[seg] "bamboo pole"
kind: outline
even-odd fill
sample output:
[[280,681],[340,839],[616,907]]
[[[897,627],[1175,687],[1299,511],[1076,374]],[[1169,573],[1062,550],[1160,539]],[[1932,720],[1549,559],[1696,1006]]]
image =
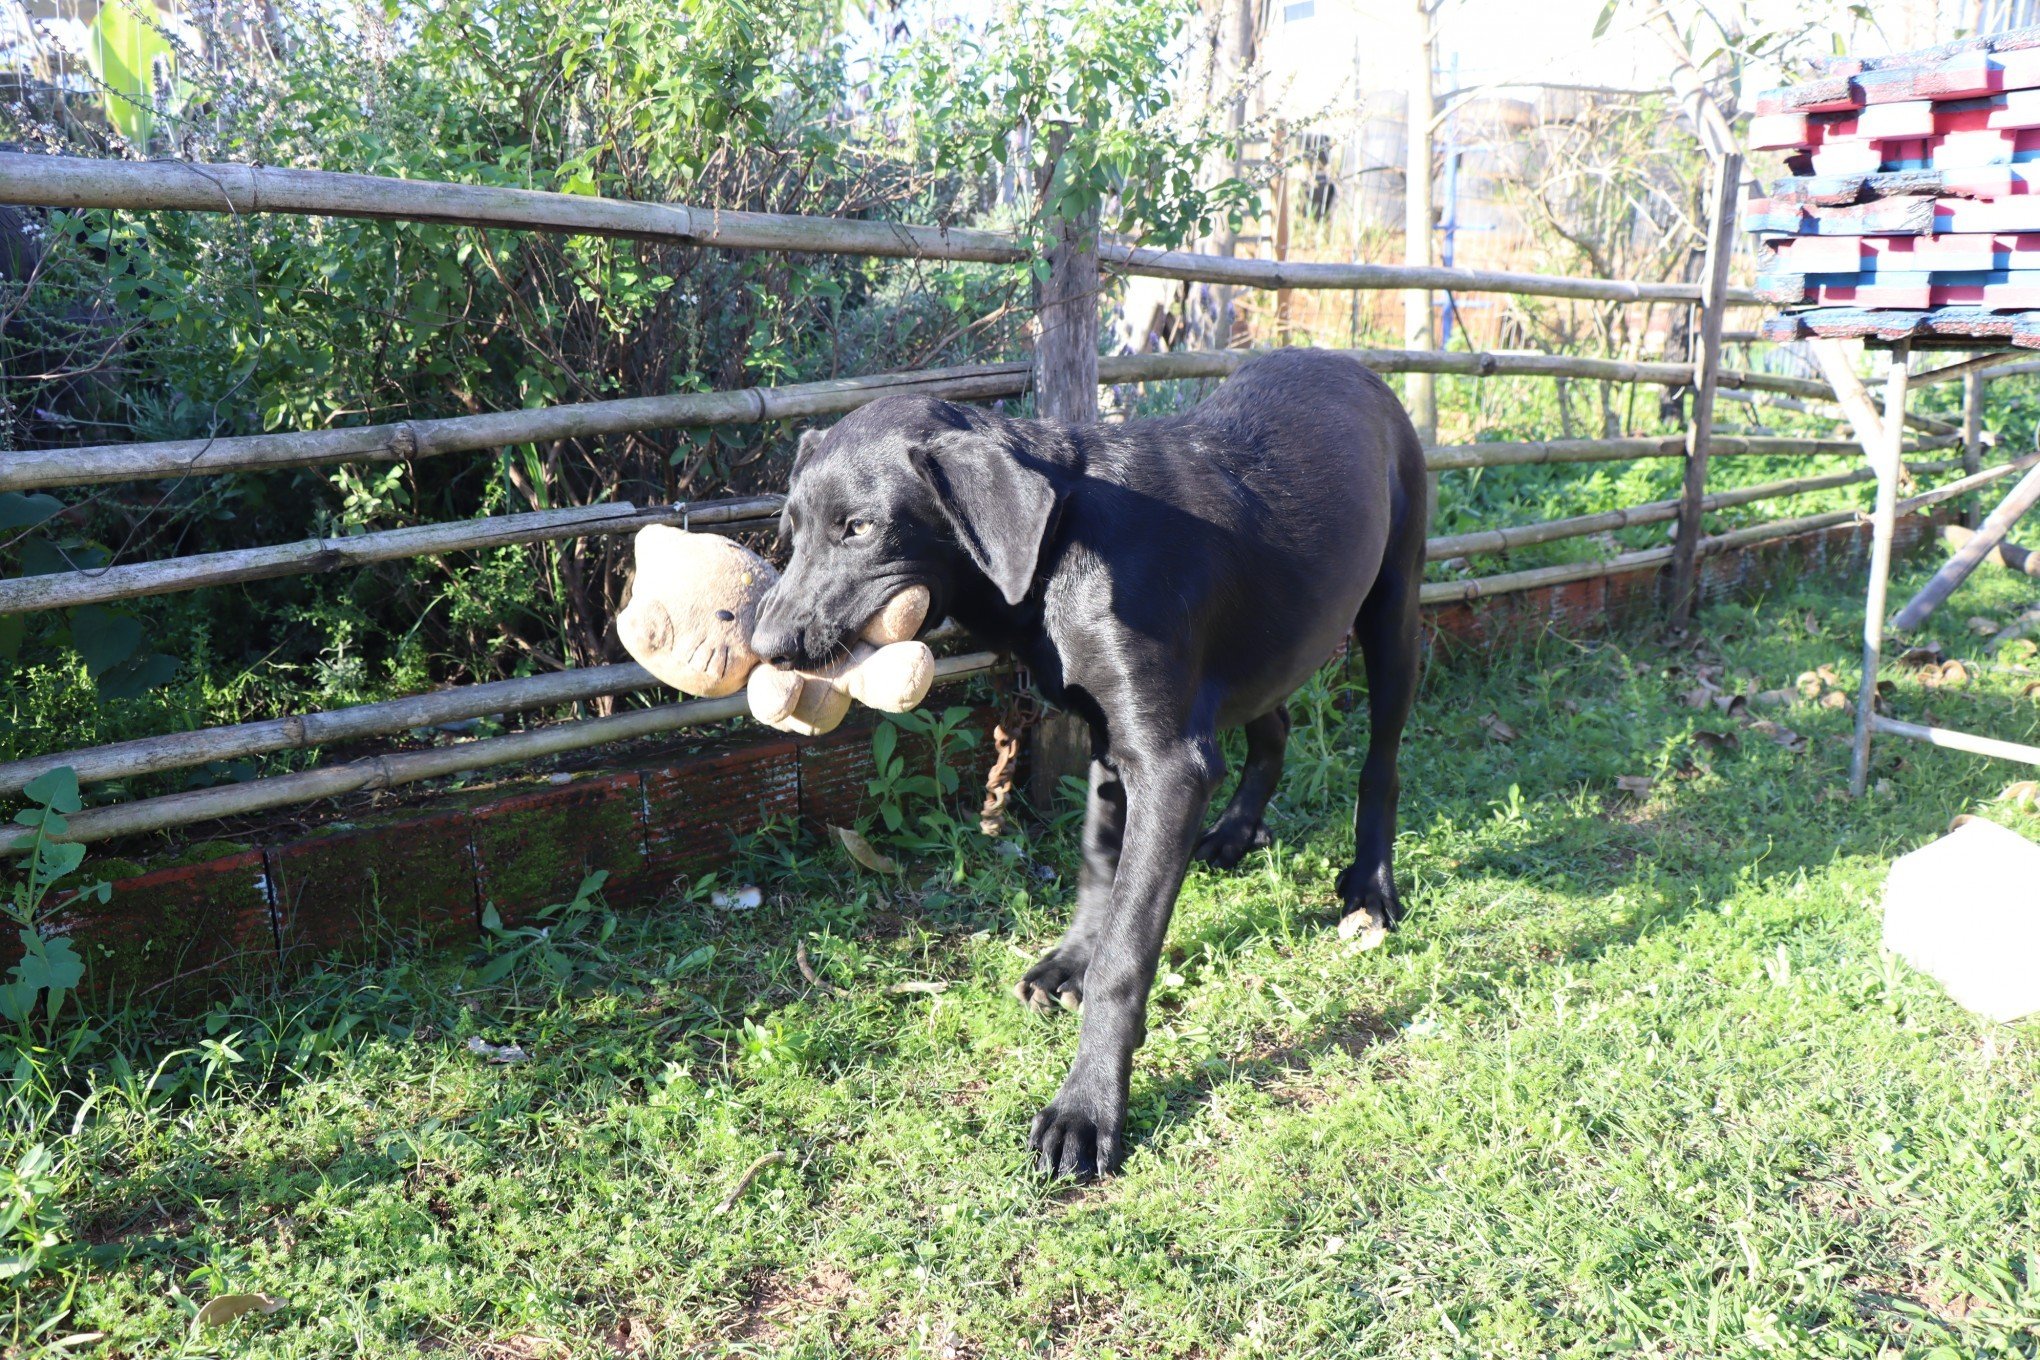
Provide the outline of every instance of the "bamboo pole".
[[1703,505],[1713,428],[1726,292],[1736,226],[1736,204],[1742,161],[1739,155],[1729,151],[1716,161],[1713,195],[1714,221],[1708,244],[1700,309],[1699,345],[1695,368],[1694,403],[1687,437],[1682,502],[1674,548],[1670,611],[1673,627],[1683,629],[1690,620],[1697,596],[1698,546],[1704,531]]
[[[1668,546],[1627,552],[1606,560],[1559,564],[1467,580],[1425,583],[1420,590],[1420,603],[1427,604],[1467,601],[1557,584],[1656,568],[1672,561],[1673,548]],[[1859,511],[1846,510],[1760,524],[1702,539],[1697,553],[1703,557],[1815,530],[1847,524],[1859,519]]]
[[[321,574],[378,562],[532,542],[634,532],[650,524],[674,524],[729,533],[764,527],[779,513],[783,498],[770,494],[731,500],[641,507],[625,502],[481,518],[35,576],[0,579],[0,616],[132,599],[293,575]],[[1434,472],[1488,467],[1678,456],[1685,448],[1681,437],[1554,441],[1444,446],[1427,452],[1427,467]],[[1790,437],[1715,435],[1711,446],[1718,455],[1819,454],[1850,451],[1851,442]],[[1947,441],[1928,439],[1906,446],[1914,452]]]
[[1889,628],[1896,632],[1909,632],[1919,627],[1973,572],[1999,544],[2023,515],[2040,501],[2040,466],[2028,471],[1965,544],[1960,547],[1890,621]]
[[352,461],[390,462],[521,443],[604,436],[652,429],[739,424],[837,414],[899,392],[968,400],[1015,395],[1028,389],[1027,364],[982,365],[724,392],[673,394],[340,429],[17,452],[0,461],[0,491],[263,470]]
[[[979,400],[1024,394],[1032,381],[1026,362],[967,366],[723,392],[677,394],[327,430],[10,452],[0,463],[0,492],[355,462],[391,462],[529,442],[596,437],[658,428],[691,428],[809,418],[847,412],[885,396],[905,393],[959,400]],[[1381,374],[1420,371],[1480,377],[1569,377],[1681,387],[1693,381],[1693,366],[1532,354],[1342,350]],[[1253,356],[1234,350],[1102,357],[1097,367],[1101,384],[1227,377]],[[1826,385],[1786,376],[1722,371],[1717,378],[1722,386],[1832,398]],[[1919,418],[1909,422],[1938,435],[1956,434],[1956,426]]]
[[1873,713],[1870,722],[1875,731],[1925,742],[1942,748],[2040,766],[2040,747],[1976,735],[1953,730],[1908,722]]
[[1878,478],[1863,630],[1862,662],[1851,754],[1850,796],[1861,797],[1867,791],[1871,738],[1874,727],[1876,691],[1883,641],[1884,617],[1895,523],[1898,485],[1902,467],[1899,456],[1901,425],[1907,401],[1909,345],[1902,341],[1887,354],[1885,418],[1858,429],[1865,453]]
[[95,208],[334,216],[532,230],[664,241],[688,246],[1011,263],[1027,259],[1027,251],[1009,234],[979,230],[747,212],[544,191],[287,168],[172,160],[120,161],[0,151],[0,202],[67,209]]
[[[0,203],[71,209],[165,210],[331,216],[624,237],[703,247],[1000,263],[1022,262],[1030,256],[1012,235],[983,230],[738,211],[533,190],[286,168],[178,161],[119,161],[0,151]],[[1600,280],[1460,268],[1277,263],[1108,243],[1100,246],[1100,259],[1122,273],[1259,288],[1386,290],[1413,287],[1623,301],[1692,301],[1699,295],[1695,284]],[[1756,304],[1755,294],[1741,291],[1732,301]]]
[[[1427,559],[1435,561],[1453,557],[1509,551],[1538,544],[1677,519],[1681,499],[1668,499],[1615,510],[1550,521],[1436,537],[1427,541]],[[1706,495],[1702,508],[1708,512],[1764,500],[1798,495],[1872,480],[1874,473],[1865,467],[1835,473],[1776,481]],[[1918,476],[1950,470],[1961,465],[1952,460],[1912,465],[1910,470]]]
[[[1899,501],[1895,508],[1897,514],[1904,515],[1959,496],[2015,472],[2027,470],[2040,463],[2040,453],[2035,453],[1983,470],[1970,472],[1962,478],[1929,491]],[[1966,455],[1961,464],[1966,468],[1972,467],[1969,459]]]
[[[740,694],[718,699],[684,701],[603,717],[565,722],[525,732],[423,751],[391,754],[289,774],[90,809],[69,816],[65,841],[93,842],[408,784],[502,765],[526,762],[594,747],[741,717],[747,713],[746,697]],[[980,652],[937,660],[935,671],[938,682],[983,673],[999,663],[994,653]],[[0,854],[16,851],[35,837],[33,827],[0,827]]]
[[[1697,283],[1654,283],[1561,277],[1458,266],[1420,266],[1332,262],[1282,261],[1208,255],[1108,243],[1100,246],[1101,259],[1113,272],[1176,280],[1269,289],[1368,291],[1416,289],[1525,295],[1621,302],[1690,302],[1698,299]],[[1750,290],[1730,290],[1731,305],[1759,305],[1759,299]]]
[[2027,371],[2020,362],[2030,356],[2030,351],[2013,349],[1984,354],[1911,375],[1910,382],[1912,386],[1932,386],[1959,379],[1982,376],[1988,373],[1996,377],[2014,366],[2021,366],[2021,371]]
[[1420,589],[1420,603],[1426,605],[1474,600],[1551,585],[1651,569],[1670,561],[1672,549],[1668,546],[1621,554],[1606,560],[1560,564],[1459,581],[1425,583]]
[[[1681,436],[1482,443],[1438,446],[1426,451],[1427,468],[1437,471],[1531,464],[1618,461],[1636,458],[1675,457],[1685,454],[1687,441]],[[1741,436],[1716,434],[1710,438],[1710,452],[1717,456],[1808,455],[1851,453],[1860,449],[1854,441],[1783,436]],[[1914,452],[1953,445],[1957,436],[1935,436],[1907,443],[1906,450]]]
[[495,714],[549,707],[658,687],[659,681],[635,663],[574,669],[551,674],[460,686],[393,700],[145,738],[0,763],[0,794],[15,793],[48,771],[69,765],[82,783],[131,778],[220,761],[388,735]]
[[768,525],[778,514],[783,498],[771,495],[693,505],[639,507],[623,502],[420,525],[405,528],[40,575],[0,579],[0,615],[72,607],[294,575],[321,574],[383,561],[593,535],[627,533],[653,524],[673,524],[723,533]]
[[[1980,470],[1983,441],[1982,419],[1985,394],[1985,375],[1978,370],[1963,374],[1964,390],[1963,440],[1965,470],[1973,475]],[[1974,505],[1965,505],[1960,509],[1959,522],[1966,526],[1974,524]]]

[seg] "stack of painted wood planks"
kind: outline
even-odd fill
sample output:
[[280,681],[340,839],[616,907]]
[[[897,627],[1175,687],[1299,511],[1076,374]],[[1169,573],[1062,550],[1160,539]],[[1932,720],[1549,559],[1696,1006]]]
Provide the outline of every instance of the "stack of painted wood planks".
[[1765,300],[1795,309],[1767,319],[1764,333],[1778,340],[1815,336],[2003,342],[2040,348],[2040,105],[2040,26],[1920,51],[1870,59],[1839,58],[1820,63],[1818,79],[1761,95],[1750,131],[1751,150],[1784,152],[1787,172],[1766,197],[1749,200],[1744,225],[1760,237],[1758,292]]

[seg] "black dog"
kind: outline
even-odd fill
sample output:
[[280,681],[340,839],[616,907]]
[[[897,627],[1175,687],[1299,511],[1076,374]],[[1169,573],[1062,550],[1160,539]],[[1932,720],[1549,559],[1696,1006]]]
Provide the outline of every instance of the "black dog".
[[[1268,839],[1261,818],[1281,772],[1290,722],[1285,701],[1354,631],[1366,664],[1372,729],[1358,790],[1355,857],[1338,882],[1345,909],[1386,928],[1402,914],[1392,875],[1400,739],[1418,681],[1418,601],[1428,514],[1423,452],[1412,424],[1385,383],[1355,361],[1328,352],[1280,351],[1253,360],[1185,417],[1072,428],[909,395],[884,398],[801,440],[782,523],[792,561],[760,607],[754,645],[780,663],[815,667],[838,655],[867,618],[899,590],[919,582],[932,591],[931,625],[946,616],[1028,665],[1047,698],[1088,721],[1095,746],[1075,917],[1066,937],[1025,975],[1019,992],[1036,1009],[1083,1003],[1078,1055],[1056,1098],[1034,1121],[1029,1143],[1049,1174],[1108,1175],[1120,1162],[1132,1056],[1145,1037],[1145,1008],[1167,925],[1192,853],[1228,868]],[[1219,731],[1244,726],[1247,760],[1234,798],[1200,840],[1201,818],[1224,773]]]

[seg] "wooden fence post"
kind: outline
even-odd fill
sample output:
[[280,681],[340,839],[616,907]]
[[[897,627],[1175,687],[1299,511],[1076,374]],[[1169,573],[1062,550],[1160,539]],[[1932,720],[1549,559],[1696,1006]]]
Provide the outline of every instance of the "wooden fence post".
[[1704,496],[1717,382],[1720,366],[1724,308],[1736,220],[1736,204],[1742,161],[1732,152],[1716,162],[1713,189],[1713,208],[1702,288],[1698,351],[1695,357],[1695,391],[1688,432],[1683,500],[1674,548],[1670,615],[1675,628],[1687,625],[1697,602],[1698,547],[1703,533]]
[[[1095,423],[1099,417],[1098,392],[1101,273],[1097,248],[1098,216],[1095,207],[1079,217],[1049,222],[1048,278],[1041,284],[1034,375],[1035,407],[1039,417],[1075,424]],[[1086,775],[1090,763],[1091,743],[1088,724],[1073,715],[1053,711],[1034,727],[1028,765],[1031,802],[1044,815],[1052,808],[1063,775]]]

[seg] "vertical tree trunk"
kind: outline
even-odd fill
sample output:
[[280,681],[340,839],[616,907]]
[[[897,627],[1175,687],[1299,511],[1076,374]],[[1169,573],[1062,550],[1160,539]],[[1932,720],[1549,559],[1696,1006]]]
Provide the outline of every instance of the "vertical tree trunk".
[[[1415,45],[1411,55],[1411,74],[1407,107],[1405,257],[1410,266],[1428,267],[1432,262],[1432,122],[1436,114],[1434,79],[1434,23],[1430,0],[1414,0]],[[1437,407],[1434,375],[1413,373],[1405,376],[1405,402],[1420,437],[1427,446],[1437,440]],[[1405,349],[1428,350],[1436,348],[1432,296],[1429,290],[1411,289],[1403,293]]]
[[[1078,218],[1052,220],[1049,225],[1048,278],[1041,284],[1034,372],[1036,413],[1043,418],[1071,424],[1091,424],[1098,419],[1098,350],[1101,279],[1097,247],[1098,216],[1095,208]],[[1033,730],[1029,761],[1030,800],[1043,815],[1052,808],[1064,775],[1085,776],[1090,762],[1090,735],[1083,721],[1067,713],[1050,713]]]

